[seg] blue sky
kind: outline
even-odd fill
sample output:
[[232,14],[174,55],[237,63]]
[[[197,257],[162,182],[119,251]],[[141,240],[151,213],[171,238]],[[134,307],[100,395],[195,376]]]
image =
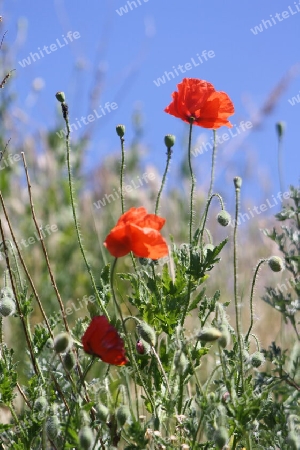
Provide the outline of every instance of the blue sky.
[[[186,149],[181,144],[188,125],[162,111],[171,102],[171,94],[184,76],[203,79],[212,83],[216,89],[227,92],[234,103],[236,112],[230,121],[238,126],[241,120],[257,120],[257,113],[283,77],[287,76],[284,87],[275,98],[274,106],[259,127],[255,127],[239,141],[237,137],[219,147],[216,183],[221,187],[230,182],[234,175],[247,174],[246,193],[256,193],[261,183],[270,195],[280,191],[277,166],[277,143],[274,124],[279,120],[287,123],[283,154],[283,171],[286,189],[290,183],[298,184],[299,178],[299,130],[300,102],[293,106],[287,101],[300,93],[299,49],[300,25],[300,1],[229,2],[194,0],[135,0],[135,4],[124,0],[90,0],[84,4],[76,0],[43,2],[28,0],[11,0],[2,7],[3,30],[9,30],[5,40],[11,47],[15,61],[16,74],[12,82],[18,94],[15,104],[31,118],[23,132],[39,128],[48,129],[58,122],[57,106],[54,94],[59,90],[65,91],[70,109],[70,120],[92,113],[90,97],[95,80],[95,69],[99,69],[97,87],[101,95],[95,104],[97,111],[107,102],[117,102],[117,108],[94,122],[93,137],[87,152],[87,166],[102,159],[104,155],[117,149],[118,145],[114,129],[116,124],[124,123],[128,128],[127,140],[131,138],[131,116],[134,108],[141,107],[145,122],[144,144],[151,148],[151,153],[144,155],[145,161],[151,161],[162,170],[165,159],[163,136],[169,132],[179,137],[174,152],[174,166],[186,156]],[[215,56],[192,68],[186,74],[177,76],[173,68],[196,60],[203,51],[211,51]],[[208,173],[211,153],[207,152],[194,159],[195,169],[204,180]],[[212,131],[194,127],[194,145],[199,137],[210,139]],[[153,83],[166,72],[173,71],[175,78],[158,87]],[[30,55],[47,45],[49,54],[34,62]],[[43,79],[44,87],[33,96],[32,85],[35,79]],[[70,42],[66,36],[69,31],[79,33],[80,37]],[[30,63],[23,68],[18,62],[30,57]],[[250,30],[260,25],[262,31],[255,34]],[[49,46],[56,43],[57,49],[51,52]],[[121,15],[121,8],[127,7],[128,12]],[[224,126],[219,133],[228,132]]]

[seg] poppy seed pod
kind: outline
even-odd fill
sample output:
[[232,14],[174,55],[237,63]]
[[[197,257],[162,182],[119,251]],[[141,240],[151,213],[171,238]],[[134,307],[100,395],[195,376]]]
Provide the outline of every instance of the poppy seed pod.
[[126,422],[130,417],[130,413],[128,407],[124,405],[121,405],[116,411],[116,416],[119,427],[123,427]]
[[217,216],[217,220],[219,224],[225,227],[228,226],[231,220],[231,216],[230,215],[227,211],[223,210],[219,212]]
[[57,415],[52,415],[47,418],[45,427],[46,429],[46,433],[49,439],[53,440],[56,439],[60,431],[60,424]]
[[228,433],[226,429],[226,428],[221,426],[221,427],[216,430],[213,437],[215,443],[218,449],[222,449],[225,445],[228,439]]
[[78,434],[80,447],[83,450],[90,450],[94,442],[94,438],[93,433],[90,427],[88,426],[84,426],[79,432],[79,436]]
[[65,96],[64,92],[60,91],[55,94],[56,98],[60,103],[64,103],[65,101]]
[[117,135],[122,138],[125,134],[125,125],[117,125],[116,128]]
[[139,335],[144,341],[154,347],[156,343],[156,335],[154,330],[148,324],[144,322],[140,322],[137,328]]
[[107,422],[107,420],[109,413],[109,409],[105,406],[102,404],[98,404],[96,408],[97,410],[99,419],[103,422]]
[[277,272],[279,272],[283,270],[284,269],[284,265],[282,260],[280,257],[276,256],[273,256],[268,259],[269,268],[270,267],[272,271]]
[[61,332],[63,333],[59,333],[54,339],[54,350],[58,353],[62,353],[67,351],[70,350],[71,347],[73,343],[71,336],[66,332]]
[[174,135],[169,134],[164,137],[164,142],[167,148],[170,148],[174,146],[176,138]]
[[237,176],[235,178],[234,176],[233,182],[234,180],[234,184],[236,189],[240,189],[242,185],[242,178]]
[[3,297],[0,301],[0,315],[4,317],[7,317],[14,314],[16,310],[16,306],[14,301],[12,298],[8,297]]
[[279,138],[281,138],[283,135],[285,131],[285,122],[284,122],[281,121],[276,123],[276,130]]
[[254,353],[252,353],[250,361],[251,361],[251,365],[256,368],[260,367],[265,361],[265,359],[262,353],[258,351]]
[[220,338],[222,335],[221,331],[215,328],[211,327],[212,328],[207,328],[202,330],[197,336],[197,337],[200,341],[207,342],[211,342],[216,340]]

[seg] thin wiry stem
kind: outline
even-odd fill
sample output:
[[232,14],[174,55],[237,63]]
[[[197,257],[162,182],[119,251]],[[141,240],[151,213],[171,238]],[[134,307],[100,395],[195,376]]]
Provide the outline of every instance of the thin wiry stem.
[[40,299],[33,282],[21,253],[20,250],[18,243],[14,234],[10,220],[8,216],[3,197],[0,191],[0,199],[6,220],[10,230],[11,235],[19,257],[22,266],[24,270],[32,290],[35,298],[37,302],[50,335],[53,339],[53,334],[48,320],[42,305]]
[[57,298],[61,312],[66,331],[69,332],[69,327],[67,322],[66,315],[63,303],[51,268],[46,248],[44,243],[43,236],[38,225],[35,214],[34,206],[32,198],[31,185],[30,179],[26,162],[25,156],[23,152],[21,152],[24,167],[27,181],[28,190],[30,205],[32,216],[39,238],[45,259],[51,282]]

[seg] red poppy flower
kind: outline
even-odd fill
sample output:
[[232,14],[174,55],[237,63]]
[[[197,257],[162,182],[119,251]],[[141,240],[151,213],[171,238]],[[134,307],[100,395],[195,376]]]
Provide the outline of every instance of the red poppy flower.
[[226,119],[234,113],[234,106],[228,95],[224,92],[216,91],[212,84],[203,80],[192,78],[185,78],[177,86],[179,91],[172,93],[173,100],[170,104],[164,111],[189,123],[191,118],[193,118],[193,124],[206,128],[217,129],[224,125],[231,128],[232,124]]
[[138,257],[143,257],[153,259],[158,259],[168,255],[168,248],[166,243],[159,231],[165,223],[165,219],[153,214],[148,214],[145,208],[142,207],[138,208],[132,208],[122,215],[115,226],[108,235],[105,240],[104,245],[114,257],[123,257],[131,251]]
[[116,329],[108,322],[107,318],[104,316],[94,316],[82,338],[83,347],[85,352],[92,355],[100,357],[102,361],[114,365],[120,366],[125,365],[128,361],[125,354],[124,344]]

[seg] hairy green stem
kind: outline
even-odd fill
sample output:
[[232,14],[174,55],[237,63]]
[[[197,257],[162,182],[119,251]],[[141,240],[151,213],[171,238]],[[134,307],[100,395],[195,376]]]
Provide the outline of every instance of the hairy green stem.
[[69,123],[68,108],[67,104],[63,102],[62,104],[61,102],[63,117],[65,121],[67,131],[66,138],[67,160],[69,187],[70,196],[72,212],[79,246],[87,269],[90,276],[91,282],[95,293],[100,307],[109,321],[109,315],[104,304],[101,299],[98,290],[96,286],[94,277],[89,263],[86,257],[82,242],[82,239],[80,234],[79,227],[75,205],[74,196],[73,179],[71,170],[70,153],[71,150],[70,145],[70,128]]
[[167,150],[167,160],[165,170],[163,176],[161,185],[158,194],[156,202],[155,211],[155,215],[157,215],[159,207],[160,198],[165,184],[167,173],[169,168],[169,164],[171,159],[172,152],[171,148],[168,147]]
[[192,245],[192,235],[193,221],[193,217],[194,199],[193,198],[196,180],[194,174],[191,161],[191,153],[192,133],[192,128],[194,119],[190,118],[189,138],[188,145],[188,160],[191,179],[191,183],[190,202],[190,209],[189,230],[189,242],[191,247]]
[[240,187],[236,186],[235,190],[236,194],[235,211],[234,239],[234,256],[233,260],[234,264],[234,298],[235,306],[236,324],[236,328],[238,339],[239,348],[240,356],[239,354],[240,360],[240,366],[242,386],[242,390],[244,391],[244,363],[243,358],[242,339],[240,327],[240,319],[238,299],[238,274],[237,270],[238,264],[238,246],[237,241],[238,219],[240,199]]
[[125,156],[124,143],[125,139],[122,137],[120,137],[121,147],[121,156],[122,154],[121,161],[120,180],[120,186],[121,204],[122,214],[124,214],[125,207],[124,204],[123,182],[125,163]]
[[249,329],[245,337],[245,342],[247,342],[247,341],[253,325],[253,299],[255,284],[260,266],[265,262],[267,261],[266,259],[262,259],[258,264],[256,267],[253,278],[251,287],[250,302],[250,324]]
[[215,173],[215,163],[217,147],[216,136],[217,134],[215,128],[213,131],[214,141],[214,143],[212,155],[211,174],[211,178],[210,185],[209,189],[208,198],[210,198],[212,193]]

